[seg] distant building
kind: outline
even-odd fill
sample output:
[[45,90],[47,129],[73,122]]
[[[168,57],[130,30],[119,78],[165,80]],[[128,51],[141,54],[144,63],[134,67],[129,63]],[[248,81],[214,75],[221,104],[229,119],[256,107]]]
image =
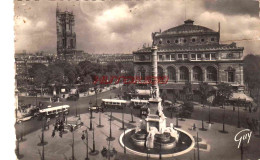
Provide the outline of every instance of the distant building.
[[133,55],[131,54],[121,54],[117,53],[119,54],[89,54],[88,59],[89,60],[92,62],[100,63],[101,64],[105,64],[103,65],[113,62],[130,63],[134,62],[133,61]]
[[[160,89],[168,91],[176,91],[181,90],[186,82],[190,82],[195,90],[198,89],[198,84],[202,82],[206,82],[211,85],[216,85],[219,83],[223,82],[231,84],[235,89],[242,90],[244,86],[243,71],[243,47],[237,47],[235,43],[227,44],[219,44],[220,36],[220,25],[219,27],[219,31],[215,31],[211,29],[198,25],[194,25],[192,20],[186,20],[183,24],[169,29],[163,32],[158,32],[152,33],[153,42],[158,48],[157,52],[158,58],[158,76],[168,76],[169,79],[167,84],[161,84]],[[145,81],[145,77],[151,75],[151,53],[152,55],[151,47],[147,47],[134,52],[133,51],[134,61],[134,68],[135,76],[139,76]]]
[[74,30],[75,25],[75,21],[73,12],[65,11],[63,12],[59,10],[59,9],[57,5],[56,14],[56,20],[57,38],[57,54],[59,58],[69,59],[73,57],[75,55],[76,51],[76,34]]

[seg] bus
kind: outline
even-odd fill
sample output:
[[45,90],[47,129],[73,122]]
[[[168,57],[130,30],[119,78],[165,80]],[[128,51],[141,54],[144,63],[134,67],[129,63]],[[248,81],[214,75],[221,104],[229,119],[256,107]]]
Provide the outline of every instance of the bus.
[[40,110],[39,109],[40,117],[46,116],[47,117],[57,116],[56,115],[63,113],[66,115],[70,112],[69,111],[70,106],[68,105],[60,105],[62,106],[57,106],[53,107],[49,106],[46,108]]
[[101,107],[102,106],[104,108],[110,108],[123,109],[121,108],[126,107],[129,102],[125,100],[115,99],[102,99]]
[[133,99],[131,99],[130,104],[135,108],[140,108],[145,105],[148,105],[149,103],[149,101],[147,100]]

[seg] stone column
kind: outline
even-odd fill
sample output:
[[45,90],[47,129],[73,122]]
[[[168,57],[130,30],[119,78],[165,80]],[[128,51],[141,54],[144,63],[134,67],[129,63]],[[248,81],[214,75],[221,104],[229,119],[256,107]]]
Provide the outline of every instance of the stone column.
[[192,84],[193,78],[193,72],[191,68],[189,71],[189,82],[191,82]]
[[176,73],[176,82],[178,83],[180,80],[180,73],[179,68],[177,68]]
[[243,66],[244,65],[240,64],[240,70],[241,82],[240,81],[241,85],[244,85],[244,79]]
[[158,78],[158,70],[157,59],[158,61],[157,56],[157,46],[154,46],[151,48],[152,52],[152,78],[153,76],[152,80],[152,84],[154,85],[152,85],[155,90],[156,88],[156,98],[159,98],[159,94],[158,81],[157,76]]
[[203,78],[202,81],[205,82],[207,81],[207,72],[206,68],[202,70],[202,75],[203,73],[202,78]]

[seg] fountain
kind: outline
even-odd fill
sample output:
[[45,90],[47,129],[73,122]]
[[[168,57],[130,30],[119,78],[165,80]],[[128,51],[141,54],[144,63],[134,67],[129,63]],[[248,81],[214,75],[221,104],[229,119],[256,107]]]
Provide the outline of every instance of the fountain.
[[180,129],[174,128],[172,123],[167,128],[166,123],[166,118],[163,112],[162,100],[159,95],[159,89],[157,75],[157,46],[152,46],[152,85],[150,90],[151,94],[151,98],[149,99],[148,114],[144,120],[140,120],[139,124],[134,129],[130,129],[123,133],[120,137],[120,144],[128,150],[138,155],[143,156],[147,156],[148,153],[152,157],[170,157],[180,155],[189,152],[194,146],[195,142],[192,136],[186,132]]

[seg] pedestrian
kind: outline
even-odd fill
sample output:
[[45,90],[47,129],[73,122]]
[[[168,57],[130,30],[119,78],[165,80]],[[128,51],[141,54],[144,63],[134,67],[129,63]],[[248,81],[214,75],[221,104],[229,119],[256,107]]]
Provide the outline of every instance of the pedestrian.
[[192,129],[195,130],[196,130],[196,126],[194,122]]

